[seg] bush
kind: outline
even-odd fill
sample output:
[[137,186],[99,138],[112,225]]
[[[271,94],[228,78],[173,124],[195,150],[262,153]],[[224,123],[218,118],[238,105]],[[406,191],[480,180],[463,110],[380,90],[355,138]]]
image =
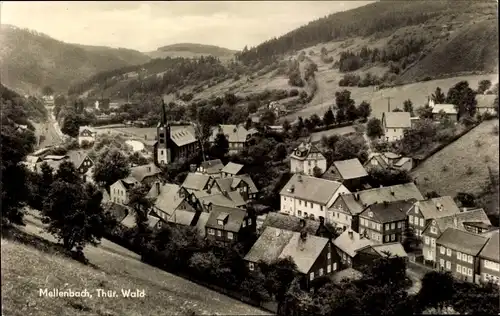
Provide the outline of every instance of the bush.
[[499,127],[500,126],[497,125],[493,126],[492,130],[492,134],[495,135],[497,135],[498,137],[499,133]]
[[289,97],[294,97],[299,95],[299,91],[296,89],[291,89],[289,92]]

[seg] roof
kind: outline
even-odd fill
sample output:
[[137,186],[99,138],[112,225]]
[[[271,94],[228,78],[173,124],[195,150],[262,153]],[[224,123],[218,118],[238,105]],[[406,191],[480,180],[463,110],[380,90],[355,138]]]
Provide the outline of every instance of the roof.
[[479,254],[480,257],[486,259],[496,262],[500,262],[500,248],[499,241],[500,237],[499,236],[499,230],[495,230],[486,244]]
[[373,159],[375,159],[382,168],[385,168],[389,166],[387,161],[384,159],[383,154],[379,153],[370,153],[369,156],[368,160],[365,162],[364,166],[368,166],[371,165],[370,162]]
[[[257,187],[251,177],[247,174],[243,174],[241,175],[237,175],[233,177],[236,179],[240,179],[244,181],[249,187],[249,193],[251,194],[258,193],[259,191]],[[236,187],[237,184],[233,181],[232,186],[235,187]]]
[[68,157],[67,155],[48,155],[44,157],[44,160],[62,160]]
[[80,133],[85,130],[88,130],[93,133],[96,131],[91,127],[87,125],[85,126],[79,126],[79,133]]
[[476,96],[477,104],[477,108],[493,108],[494,106],[494,101],[497,96],[498,95],[490,94],[492,95],[482,94],[477,94]]
[[159,218],[154,216],[148,215],[147,214],[148,220],[148,225],[150,228],[154,228],[156,225],[160,220]]
[[[235,208],[246,205],[246,203],[241,196],[240,194],[239,198],[234,192],[231,196],[228,191],[228,196],[224,196],[226,195],[220,193],[201,196],[197,197],[204,205],[213,204],[211,205],[223,206],[233,208]],[[234,197],[235,200],[234,200],[230,197]],[[235,193],[239,194],[239,192]]]
[[[208,220],[207,219],[206,227],[218,229],[222,229],[226,231],[234,232],[238,233],[247,214],[245,210],[235,208],[213,205]],[[227,222],[224,226],[219,225],[217,219],[221,213],[225,213],[229,214]]]
[[265,229],[267,227],[272,227],[296,232],[300,232],[302,229],[301,221],[304,220],[305,224],[304,230],[311,235],[316,235],[320,226],[320,222],[308,219],[302,219],[297,217],[279,213],[275,212],[269,212],[262,225],[262,229]]
[[117,222],[119,222],[123,221],[129,212],[128,211],[127,207],[124,206],[119,204],[114,203],[110,203],[106,210],[108,212],[114,217]]
[[128,190],[133,186],[139,183],[135,178],[129,176],[129,177],[119,180],[125,188],[127,190]]
[[280,193],[280,195],[292,197],[301,199],[324,205],[326,205],[332,197],[342,185],[342,184],[336,181],[327,180],[319,178],[307,176],[299,174],[294,174],[293,176],[283,188]]
[[412,159],[408,157],[403,157],[401,158],[395,162],[394,163],[393,165],[397,167],[400,167],[404,165],[404,164],[412,161]]
[[121,222],[122,225],[128,228],[134,228],[136,225],[136,221],[134,213],[130,212]]
[[396,201],[388,202],[373,204],[367,207],[362,213],[364,217],[368,217],[367,212],[371,211],[377,220],[382,223],[389,223],[391,222],[405,220],[407,213],[408,209],[412,206],[415,200],[410,200],[408,201],[402,200],[400,201]]
[[217,127],[213,127],[209,141],[214,142],[218,134],[222,132],[230,143],[241,143],[247,141],[247,136],[252,135],[245,127],[241,125],[226,125],[222,124]]
[[370,247],[382,256],[386,256],[386,252],[390,254],[390,256],[406,257],[408,256],[401,243],[397,242],[393,243],[389,243],[376,245],[373,245]]
[[485,245],[488,240],[488,238],[463,230],[455,228],[450,227],[445,230],[437,240],[436,243],[455,250],[475,256],[479,254],[479,253]]
[[[333,244],[343,252],[347,254],[352,258],[356,255],[356,251],[370,245],[372,245],[375,243],[373,241],[367,238],[363,237],[355,231],[347,229],[338,237],[334,240]],[[352,234],[352,239],[349,233],[351,232]]]
[[147,177],[156,175],[160,173],[161,171],[159,168],[152,163],[150,163],[150,164],[132,167],[130,173],[130,175],[136,179],[137,181],[141,182]]
[[205,212],[201,212],[203,213],[200,213],[198,220],[195,227],[202,236],[205,236],[206,232],[205,230],[206,224],[210,216],[210,214]]
[[338,199],[342,200],[351,214],[356,215],[362,212],[364,208],[363,207],[359,202],[355,200],[355,198],[354,194],[340,194],[337,199]]
[[67,154],[69,158],[70,161],[74,164],[75,168],[77,168],[78,169],[86,157],[88,156],[87,152],[83,150],[78,150],[80,151],[69,151]]
[[186,178],[181,186],[187,189],[196,190],[204,190],[208,182],[211,178],[209,175],[194,173],[188,173],[187,177]]
[[225,167],[220,159],[213,159],[215,160],[210,160],[202,162],[200,165],[201,168],[203,168],[205,173],[210,174],[218,173]]
[[296,265],[299,272],[304,274],[308,273],[318,257],[321,253],[329,241],[327,238],[310,235],[306,236],[305,240],[302,240],[300,232],[294,232],[292,237],[284,248],[279,257],[280,260],[289,257],[291,257]]
[[41,158],[37,156],[33,156],[29,155],[25,157],[27,158],[25,159],[27,163],[31,164],[35,164],[41,160]]
[[238,164],[231,162],[229,162],[221,171],[229,174],[236,175],[243,169],[244,165]]
[[[173,213],[176,209],[182,202],[184,199],[181,197],[179,195],[180,186],[173,184],[169,184],[167,183],[160,187],[160,193],[157,197],[154,206],[158,209],[169,215]],[[151,191],[148,194],[149,197],[149,194]]]
[[291,158],[293,158],[301,160],[305,160],[309,155],[314,153],[321,154],[321,152],[315,145],[310,142],[305,143],[303,142],[296,148],[295,148],[291,155]]
[[190,226],[192,224],[193,220],[195,217],[196,213],[194,212],[183,210],[175,210],[168,218],[168,222],[174,223],[186,226]]
[[36,165],[36,170],[39,172],[41,172],[41,166],[43,163],[47,163],[53,170],[55,173],[59,168],[59,166],[65,161],[61,160],[43,160],[45,161],[38,162]]
[[[492,225],[487,215],[483,209],[475,209],[477,210],[472,210],[459,213],[444,217],[438,218],[436,219],[436,223],[439,228],[442,232],[448,228],[452,227],[464,230],[463,223],[466,222],[483,222],[489,225]],[[455,227],[455,218],[457,225]]]
[[386,157],[388,159],[397,159],[401,157],[401,155],[396,153],[390,152],[383,152],[382,155]]
[[[454,201],[452,197],[448,196],[442,196],[444,197],[439,197],[421,201],[416,201],[415,206],[419,209],[423,216],[425,220],[439,218],[456,214],[461,213],[459,208]],[[441,207],[441,210],[438,208]]]
[[323,177],[329,173],[333,173],[334,174],[333,178],[339,178],[343,180],[355,179],[364,177],[368,176],[368,174],[360,162],[357,158],[353,158],[353,159],[338,161],[333,162],[332,166],[328,170]]
[[171,125],[170,128],[170,137],[173,142],[179,147],[187,145],[193,143],[197,141],[196,136],[196,134],[194,126],[190,125]]
[[289,242],[295,232],[286,230],[273,227],[266,227],[265,229],[244,258],[244,260],[256,263],[262,261],[269,264],[277,260],[282,252],[284,248]]
[[434,114],[437,114],[443,111],[447,114],[456,114],[458,113],[455,107],[455,105],[451,104],[435,104],[432,110],[433,115]]
[[383,123],[385,120],[385,127],[390,128],[410,128],[411,126],[410,113],[408,112],[384,112],[382,118]]
[[381,203],[385,201],[394,201],[410,199],[423,200],[425,199],[414,183],[405,183],[407,184],[402,184],[384,187],[376,188],[360,191],[353,194],[359,194],[359,200],[362,205],[370,205],[376,203]]

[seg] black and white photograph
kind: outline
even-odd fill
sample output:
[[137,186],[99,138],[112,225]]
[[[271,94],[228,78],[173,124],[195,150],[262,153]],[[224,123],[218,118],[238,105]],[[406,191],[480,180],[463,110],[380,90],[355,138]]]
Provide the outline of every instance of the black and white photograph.
[[497,0],[382,0],[374,1],[0,1],[1,196],[1,316],[129,316],[266,315],[289,316],[386,315],[500,315],[499,28]]

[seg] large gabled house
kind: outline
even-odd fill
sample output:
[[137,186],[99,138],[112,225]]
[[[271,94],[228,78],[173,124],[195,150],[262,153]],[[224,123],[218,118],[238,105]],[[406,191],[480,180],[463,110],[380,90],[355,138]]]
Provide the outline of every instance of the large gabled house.
[[339,182],[298,174],[294,174],[280,192],[281,202],[280,212],[294,216],[314,219],[318,220],[322,217],[325,220],[327,210],[340,194],[350,193],[348,189]]
[[382,243],[401,242],[403,239],[403,235],[406,225],[406,215],[408,210],[413,204],[415,200],[402,200],[398,201],[387,202],[372,204],[365,208],[359,215],[359,233],[377,243]]
[[408,219],[408,226],[413,229],[415,235],[418,237],[422,236],[422,232],[432,219],[440,218],[460,213],[460,210],[451,196],[444,196],[415,202],[415,204],[407,211]]
[[249,214],[246,210],[235,208],[213,205],[211,208],[208,219],[205,225],[206,231],[206,237],[211,240],[224,243],[230,243],[243,240],[249,235],[256,232],[256,221],[255,216]]
[[80,146],[85,142],[89,143],[93,143],[95,142],[97,133],[96,132],[92,127],[88,126],[81,126],[79,127],[78,138],[78,143]]
[[494,101],[497,96],[498,95],[490,94],[477,94],[475,98],[476,98],[477,104],[476,108],[478,113],[481,114],[489,113],[490,114],[496,114],[495,106],[494,105]]
[[435,104],[433,100],[429,100],[429,105],[432,109],[432,119],[438,121],[444,118],[448,119],[452,122],[457,122],[458,120],[458,112],[454,104]]
[[390,142],[402,139],[404,135],[405,130],[411,129],[411,116],[409,112],[384,112],[382,116],[382,126],[384,133],[385,140]]
[[404,170],[408,171],[412,170],[413,166],[413,159],[410,157],[404,157],[398,154],[390,152],[385,152],[381,153],[370,153],[367,161],[363,165],[366,170],[370,170],[376,168],[383,169],[387,169]]
[[500,255],[499,230],[497,229],[489,234],[489,239],[479,254],[479,272],[481,276],[481,281],[485,283],[492,282],[500,285]]
[[466,231],[466,227],[463,223],[472,222],[476,223],[481,222],[491,226],[491,223],[487,215],[483,209],[477,209],[454,214],[452,215],[431,220],[424,229],[422,233],[422,237],[423,245],[422,250],[424,263],[428,263],[436,267],[436,241],[447,228],[454,228]]
[[151,186],[155,181],[159,180],[159,177],[161,173],[161,171],[155,164],[152,163],[148,164],[139,166],[135,166],[130,169],[130,175],[142,184],[148,186],[146,187],[151,187]]
[[209,138],[209,143],[213,145],[214,144],[218,134],[224,134],[229,144],[229,154],[233,154],[237,153],[242,150],[246,147],[247,142],[253,134],[252,132],[248,130],[242,125],[224,125],[222,124],[213,128],[211,134]]
[[67,152],[68,160],[72,162],[76,169],[81,175],[85,174],[94,166],[94,162],[92,160],[88,155],[86,151],[80,150],[76,150],[78,151],[71,151]]
[[290,169],[292,173],[302,173],[306,175],[314,175],[314,169],[316,166],[319,170],[320,175],[325,172],[327,168],[327,161],[325,157],[317,147],[311,143],[302,143],[295,149],[290,156]]
[[264,231],[266,227],[272,227],[295,232],[306,231],[309,235],[325,237],[326,238],[332,238],[333,236],[332,232],[329,231],[324,224],[324,222],[301,218],[280,213],[275,212],[271,212],[266,215],[261,227],[260,226],[259,232]]
[[189,193],[191,193],[195,191],[202,191],[206,190],[211,186],[214,179],[211,176],[203,174],[196,173],[190,172],[186,177],[182,185],[181,186],[186,189]]
[[110,193],[111,201],[115,203],[126,205],[128,204],[130,196],[129,195],[130,191],[135,187],[140,186],[140,182],[138,182],[135,178],[131,177],[126,177],[128,178],[118,180],[110,186]]
[[211,183],[207,190],[222,193],[226,192],[227,193],[235,192],[235,191],[240,193],[246,201],[249,200],[253,200],[257,198],[259,193],[257,187],[250,176],[246,174],[242,174],[229,177],[219,178],[215,178]]
[[339,161],[335,161],[321,177],[328,180],[337,181],[343,184],[347,188],[351,191],[354,191],[361,188],[363,183],[367,178],[368,174],[360,162],[357,158],[345,160]]
[[345,231],[347,229],[353,229],[357,231],[357,226],[353,228],[353,223],[358,223],[354,219],[362,212],[364,208],[356,198],[360,198],[354,194],[340,194],[337,198],[332,205],[328,208],[327,213],[326,221],[331,225],[339,230]]
[[342,234],[333,241],[333,243],[340,258],[343,267],[351,267],[356,266],[355,261],[356,261],[357,251],[369,245],[375,244],[375,242],[359,234],[351,229],[346,229]]
[[227,162],[229,163],[221,169],[221,177],[224,178],[229,177],[233,177],[237,175],[239,175],[243,173],[244,165],[231,162]]
[[198,167],[196,171],[199,173],[204,174],[217,178],[221,176],[221,170],[225,167],[220,159],[214,159],[212,160],[203,161]]
[[247,263],[248,267],[251,271],[258,269],[260,264],[271,264],[281,259],[291,258],[297,267],[297,272],[301,274],[306,287],[310,286],[311,282],[320,277],[330,275],[339,268],[339,258],[332,245],[330,239],[311,235],[304,231],[300,232],[294,232],[272,227],[267,227],[244,258]]

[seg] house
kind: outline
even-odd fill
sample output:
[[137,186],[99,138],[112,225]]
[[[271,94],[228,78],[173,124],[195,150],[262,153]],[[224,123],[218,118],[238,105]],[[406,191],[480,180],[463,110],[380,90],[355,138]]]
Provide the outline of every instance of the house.
[[255,217],[248,214],[246,210],[221,206],[213,205],[211,209],[210,214],[205,226],[206,228],[206,234],[207,238],[220,242],[232,242],[244,239],[246,235],[256,232],[256,226]]
[[167,165],[178,160],[181,158],[186,158],[193,154],[197,151],[199,146],[195,127],[190,124],[176,124],[168,122],[164,103],[162,100],[162,114],[161,119],[157,126],[157,141],[154,145],[154,162],[156,166]]
[[369,170],[373,168],[391,169],[400,170],[404,170],[408,171],[412,170],[413,166],[413,161],[411,157],[404,157],[398,154],[393,153],[389,152],[385,152],[383,153],[370,153],[368,159],[363,166],[365,169]]
[[382,127],[384,132],[384,136],[386,141],[395,141],[404,138],[404,131],[411,128],[411,121],[410,117],[411,117],[409,112],[384,112],[382,116]]
[[209,138],[209,142],[212,146],[215,142],[216,138],[218,134],[224,134],[229,144],[229,154],[233,154],[237,153],[243,149],[246,145],[248,140],[252,135],[243,125],[224,125],[222,124],[212,129],[212,132]]
[[434,102],[432,99],[429,101],[429,105],[432,109],[432,114],[433,120],[438,121],[439,121],[444,118],[448,118],[451,122],[457,122],[458,120],[458,112],[454,104],[434,104]]
[[41,157],[28,155],[22,163],[27,169],[34,172],[36,169],[37,163],[39,163],[43,160],[40,158]]
[[211,181],[212,183],[213,179],[211,176],[203,174],[194,173],[190,172],[186,177],[182,185],[181,186],[186,189],[189,193],[196,191],[200,191],[208,189],[209,185],[211,186]]
[[221,193],[227,192],[229,193],[237,191],[241,194],[245,201],[250,200],[254,200],[258,197],[259,191],[257,187],[250,176],[245,174],[230,177],[218,178],[214,179],[211,183],[208,188],[209,191],[213,191]]
[[475,234],[453,227],[448,227],[436,241],[436,247],[438,251],[436,253],[436,261],[440,270],[446,271],[450,271],[454,277],[468,282],[475,283],[480,281],[479,268],[479,258],[477,257],[488,241],[487,237]]
[[423,254],[424,264],[428,263],[433,265],[435,268],[436,262],[436,241],[446,229],[450,227],[459,229],[466,230],[463,224],[465,222],[482,222],[488,225],[492,225],[487,215],[482,208],[474,210],[467,211],[456,214],[431,220],[429,224],[424,229],[422,233],[423,245]]
[[221,170],[225,167],[220,159],[212,159],[214,160],[203,161],[197,169],[197,172],[204,174],[209,175],[215,178],[220,177],[221,175]]
[[241,173],[244,167],[244,165],[233,163],[234,162],[229,162],[221,171],[221,176],[222,178],[231,177],[235,176]]
[[176,210],[180,209],[192,211],[194,214],[195,210],[191,205],[184,200],[188,195],[186,190],[177,185],[168,183],[162,184],[159,181],[155,182],[146,196],[154,200],[153,211],[161,218],[167,222],[169,218]]
[[95,130],[89,126],[81,126],[79,127],[78,140],[78,144],[81,146],[83,142],[91,143],[95,142],[96,138],[96,134],[97,134]]
[[332,235],[324,225],[324,222],[301,218],[280,213],[275,212],[271,212],[266,215],[261,227],[258,228],[260,232],[264,231],[266,227],[272,227],[289,231],[298,232],[302,231],[306,231],[308,235],[319,236],[327,238],[332,238]]
[[83,175],[84,175],[94,166],[94,162],[92,160],[88,155],[86,151],[80,150],[76,151],[69,151],[67,155],[68,155],[69,159],[73,164],[78,172]]
[[479,254],[479,269],[481,277],[481,282],[493,282],[500,285],[500,254],[499,235],[499,231],[497,228],[491,235],[489,239],[484,247]]
[[334,246],[335,246],[343,267],[353,267],[357,255],[357,251],[369,245],[375,244],[373,241],[359,234],[351,229],[346,229],[342,234],[333,241]]
[[239,192],[235,191],[229,192],[225,191],[221,193],[219,192],[195,191],[190,195],[196,197],[196,201],[199,202],[197,209],[206,212],[210,212],[212,206],[214,205],[227,207],[244,209],[246,207],[246,203],[244,199]]
[[414,183],[408,183],[397,185],[370,189],[342,195],[337,198],[328,210],[327,215],[327,223],[330,223],[335,226],[346,227],[350,227],[355,231],[359,232],[359,214],[368,206],[377,203],[389,202],[401,200],[407,200],[411,199],[420,200],[424,200],[424,198]]
[[351,159],[334,162],[323,175],[322,178],[328,180],[337,181],[341,183],[345,186],[351,191],[361,188],[362,183],[368,176],[368,174],[357,158]]
[[444,196],[415,202],[415,204],[407,211],[408,221],[408,226],[413,229],[414,234],[418,237],[422,236],[422,232],[432,219],[440,218],[460,213],[460,210],[451,196]]
[[494,115],[497,113],[495,109],[494,102],[494,101],[497,96],[498,95],[490,94],[492,95],[486,94],[477,94],[475,98],[476,98],[477,104],[476,109],[477,107],[477,113],[482,114],[489,113]]
[[304,231],[300,232],[295,232],[271,227],[267,227],[244,258],[247,263],[249,270],[253,271],[258,268],[261,263],[271,264],[275,261],[289,257],[293,260],[297,268],[297,272],[301,274],[306,284],[308,288],[312,280],[326,275],[330,275],[339,268],[339,258],[333,248],[329,239],[308,234]]
[[371,265],[374,261],[381,258],[393,257],[397,257],[404,258],[406,262],[408,259],[408,255],[401,244],[402,243],[396,242],[391,243],[373,245],[369,245],[357,250],[357,254],[356,263],[355,267],[359,267],[367,265]]
[[340,194],[350,193],[346,187],[337,181],[332,181],[314,177],[298,174],[294,174],[280,192],[281,202],[280,212],[294,216],[315,219],[326,218],[326,211]]
[[294,150],[290,156],[290,169],[292,173],[302,173],[306,175],[314,175],[313,171],[315,167],[319,168],[319,173],[321,174],[325,172],[327,168],[327,162],[325,157],[316,146],[311,143],[306,143],[302,142],[298,147],[294,149]]
[[141,184],[135,178],[131,177],[126,177],[128,178],[118,180],[110,186],[110,193],[111,201],[115,203],[126,205],[129,201],[129,193],[131,189]]
[[157,181],[161,173],[161,170],[154,164],[152,163],[144,165],[131,167],[130,170],[130,176],[134,178],[139,182],[149,187],[156,181]]
[[[131,212],[119,223],[123,226],[129,229],[133,229],[137,226],[135,212]],[[153,230],[161,229],[163,225],[165,222],[159,218],[148,214],[147,217],[147,223],[149,228]]]
[[408,210],[413,204],[414,200],[402,200],[398,201],[394,201],[372,204],[365,208],[359,215],[359,232],[361,234],[377,243],[401,242],[403,239],[403,235],[406,225],[406,215]]

